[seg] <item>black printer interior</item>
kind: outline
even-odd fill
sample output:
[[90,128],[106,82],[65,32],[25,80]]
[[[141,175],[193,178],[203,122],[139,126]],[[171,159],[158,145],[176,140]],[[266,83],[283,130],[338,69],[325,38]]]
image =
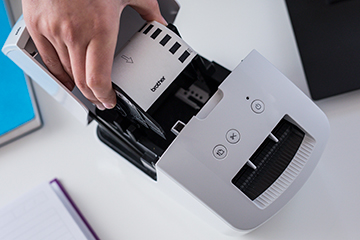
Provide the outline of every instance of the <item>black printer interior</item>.
[[[188,123],[191,118],[197,114],[206,103],[209,98],[214,95],[220,85],[231,72],[215,62],[211,62],[198,54],[177,77],[167,89],[156,101],[145,114],[158,126],[162,129],[163,135],[154,130],[139,123],[129,114],[123,113],[129,111],[123,104],[120,112],[118,108],[102,111],[96,110],[95,114],[92,113],[92,118],[96,120],[99,124],[97,131],[99,139],[156,181],[156,172],[155,165],[158,160],[174,140],[182,127]],[[122,101],[118,97],[118,103]]]

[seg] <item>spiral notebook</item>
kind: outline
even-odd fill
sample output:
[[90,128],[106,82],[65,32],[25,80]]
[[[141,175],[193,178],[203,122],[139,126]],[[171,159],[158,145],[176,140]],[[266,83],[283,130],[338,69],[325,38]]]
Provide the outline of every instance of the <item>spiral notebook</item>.
[[49,183],[44,183],[33,189],[0,210],[0,239],[5,240],[37,240],[41,239],[52,240],[95,240],[99,239],[98,237],[78,209],[58,180],[54,179]]
[[[22,136],[40,127],[41,125],[41,120],[32,88],[30,79],[24,75],[23,71],[19,68],[10,60],[4,54],[0,53],[0,146],[1,146]],[[5,1],[0,0],[0,22],[1,26],[0,31],[0,46],[2,46],[11,30],[11,14],[7,15],[7,10],[11,11]]]

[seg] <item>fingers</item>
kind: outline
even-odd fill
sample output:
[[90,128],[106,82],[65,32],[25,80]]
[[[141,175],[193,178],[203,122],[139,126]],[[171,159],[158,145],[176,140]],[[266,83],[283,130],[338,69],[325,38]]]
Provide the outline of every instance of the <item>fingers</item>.
[[23,0],[24,13],[24,17],[31,35],[45,64],[51,73],[65,85],[68,89],[72,90],[75,84],[84,95],[100,109],[113,108],[116,104],[116,95],[112,88],[111,73],[119,26],[119,17],[125,5],[130,5],[147,21],[157,21],[165,25],[167,24],[160,12],[157,0],[115,0],[109,1],[97,0],[54,1],[51,6],[44,0]]
[[76,85],[86,98],[88,99],[97,106],[100,110],[104,110],[105,108],[103,104],[97,99],[93,92],[88,85],[86,77],[86,69],[85,71],[86,63],[86,55],[87,47],[82,45],[71,45],[73,46],[69,46],[69,51],[70,61],[74,78]]
[[[42,59],[44,63],[47,67],[50,72],[66,87],[71,91],[74,87],[74,83],[72,79],[69,75],[64,69],[62,61],[61,61],[57,52],[54,47],[47,38],[46,39],[43,35],[33,34],[34,35],[33,40],[38,49],[39,52]],[[63,56],[63,59],[67,57]],[[62,55],[64,55],[65,54],[63,52]]]
[[113,62],[114,53],[116,44],[116,40],[117,32],[113,30],[114,33],[107,35],[98,34],[89,44],[87,48],[86,57],[86,64],[85,68],[87,73],[85,74],[87,83],[96,98],[102,103],[105,108],[109,109],[113,108],[116,104],[116,96],[114,91],[112,87],[111,74]]
[[67,73],[72,80],[74,79],[72,71],[68,49],[66,45],[62,42],[61,43],[55,44],[53,42],[53,46],[55,47],[57,54],[65,72]]

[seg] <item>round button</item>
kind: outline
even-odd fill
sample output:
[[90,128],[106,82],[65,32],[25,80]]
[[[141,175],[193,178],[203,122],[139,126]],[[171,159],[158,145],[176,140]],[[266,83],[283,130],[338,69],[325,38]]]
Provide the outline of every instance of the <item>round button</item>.
[[226,134],[226,140],[231,144],[235,144],[239,142],[240,138],[241,137],[239,132],[235,129],[230,129]]
[[256,99],[258,100],[254,100],[251,104],[251,108],[255,113],[259,114],[263,112],[265,108],[265,107],[264,103],[260,100]]
[[213,154],[215,158],[220,160],[224,159],[227,155],[227,151],[226,147],[220,144],[218,145],[216,145],[213,150]]

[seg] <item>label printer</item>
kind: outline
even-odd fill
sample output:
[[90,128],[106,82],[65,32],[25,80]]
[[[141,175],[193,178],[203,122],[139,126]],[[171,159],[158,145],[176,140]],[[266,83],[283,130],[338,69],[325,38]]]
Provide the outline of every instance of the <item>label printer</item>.
[[[155,22],[145,23],[131,7],[123,11],[119,38],[112,73],[113,86],[117,96],[117,104],[114,109],[101,111],[86,99],[77,88],[67,89],[45,67],[21,17],[15,25],[2,50],[10,58],[34,80],[81,121],[87,124],[92,120],[98,121],[97,135],[99,139],[146,174],[164,191],[193,212],[220,230],[244,233],[259,226],[280,210],[302,187],[318,163],[329,136],[329,123],[324,113],[289,80],[254,49],[235,69],[231,71],[197,53],[185,42],[172,24],[165,26]],[[176,1],[159,1],[162,13],[169,23],[173,22],[179,9]]]

